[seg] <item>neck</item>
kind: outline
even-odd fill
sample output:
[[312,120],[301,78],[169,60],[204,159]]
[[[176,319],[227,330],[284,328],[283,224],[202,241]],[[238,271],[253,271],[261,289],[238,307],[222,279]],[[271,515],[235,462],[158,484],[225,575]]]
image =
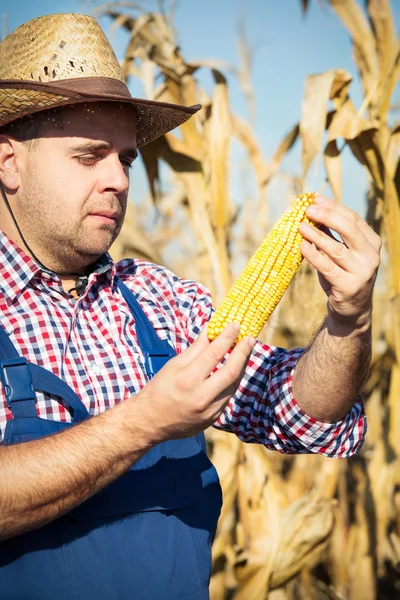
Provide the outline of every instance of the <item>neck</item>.
[[63,275],[59,275],[64,291],[70,293],[76,300],[82,295],[86,288],[88,279],[88,275],[86,276],[82,275],[78,277],[71,278],[70,276]]
[[59,275],[64,291],[68,293],[69,292],[76,299],[78,299],[78,293],[76,289],[76,286],[77,278],[73,278],[62,275]]

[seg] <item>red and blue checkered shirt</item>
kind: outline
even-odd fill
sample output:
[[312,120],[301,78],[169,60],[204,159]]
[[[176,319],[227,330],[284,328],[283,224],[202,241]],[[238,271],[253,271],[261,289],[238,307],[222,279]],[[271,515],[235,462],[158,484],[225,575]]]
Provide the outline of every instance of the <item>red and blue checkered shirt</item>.
[[[137,340],[134,318],[116,285],[115,276],[119,277],[135,295],[160,338],[169,340],[178,353],[184,351],[196,338],[211,316],[213,309],[209,291],[199,283],[179,278],[166,268],[140,260],[127,259],[115,264],[107,253],[103,256],[90,276],[86,290],[78,301],[63,290],[60,279],[54,274],[44,271],[0,230],[0,322],[18,351],[25,358],[50,370],[68,384],[80,398],[91,415],[96,415],[137,393],[145,386],[147,381],[142,353]],[[304,413],[294,399],[292,392],[293,371],[303,349],[286,350],[257,342],[240,385],[214,426],[237,435],[243,441],[263,444],[267,448],[286,453],[318,453],[333,457],[346,457],[359,452],[365,435],[366,421],[360,397],[343,420],[331,424],[317,421]],[[68,409],[60,399],[37,392],[37,408],[39,417],[63,421],[71,421]],[[6,421],[12,417],[0,383],[0,442],[3,438]]]

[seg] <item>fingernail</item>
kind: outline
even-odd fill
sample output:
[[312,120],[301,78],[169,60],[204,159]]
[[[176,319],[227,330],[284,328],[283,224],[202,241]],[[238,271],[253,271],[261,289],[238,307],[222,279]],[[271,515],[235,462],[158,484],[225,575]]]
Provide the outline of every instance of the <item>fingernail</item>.
[[301,222],[299,226],[299,230],[302,231],[306,232],[307,231],[312,231],[310,230],[314,228],[308,223],[304,222]]
[[312,205],[308,207],[306,211],[306,214],[312,216],[316,216],[318,213],[318,208],[315,206]]
[[252,337],[249,337],[248,340],[248,344],[250,348],[254,348],[255,345],[257,341],[256,338]]
[[317,204],[324,204],[326,201],[324,197],[317,195],[314,199],[314,203]]
[[239,333],[240,329],[240,324],[236,322],[233,322],[231,325],[232,329],[234,333]]

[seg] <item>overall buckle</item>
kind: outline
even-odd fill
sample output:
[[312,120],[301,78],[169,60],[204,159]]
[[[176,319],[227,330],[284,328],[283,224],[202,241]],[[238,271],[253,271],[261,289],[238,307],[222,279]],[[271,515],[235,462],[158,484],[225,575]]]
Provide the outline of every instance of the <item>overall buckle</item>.
[[145,363],[146,371],[149,378],[150,379],[176,354],[172,352],[152,352],[144,351]]
[[26,400],[36,400],[36,397],[28,362],[25,358],[19,357],[18,358],[6,359],[0,360],[0,378],[3,384],[8,406],[11,408],[11,403]]

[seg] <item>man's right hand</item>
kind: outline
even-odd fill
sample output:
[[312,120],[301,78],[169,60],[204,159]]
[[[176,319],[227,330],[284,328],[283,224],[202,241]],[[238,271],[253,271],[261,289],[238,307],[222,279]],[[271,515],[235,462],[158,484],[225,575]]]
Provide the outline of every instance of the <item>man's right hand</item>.
[[234,343],[238,333],[231,324],[212,342],[208,341],[205,330],[190,348],[167,363],[142,391],[101,414],[53,435],[10,446],[0,446],[0,541],[40,527],[69,511],[119,477],[156,444],[165,440],[188,437],[205,429],[216,420],[239,385],[252,348],[247,337],[237,344],[223,366],[210,376]]
[[256,339],[249,337],[243,338],[233,349],[226,361],[216,372],[210,375],[223,359],[234,343],[239,333],[239,325],[231,324],[213,341],[208,340],[205,328],[194,343],[181,354],[170,360],[146,385],[139,395],[131,398],[150,427],[148,434],[152,445],[168,440],[189,437],[202,431],[215,422],[238,387],[242,378]]

